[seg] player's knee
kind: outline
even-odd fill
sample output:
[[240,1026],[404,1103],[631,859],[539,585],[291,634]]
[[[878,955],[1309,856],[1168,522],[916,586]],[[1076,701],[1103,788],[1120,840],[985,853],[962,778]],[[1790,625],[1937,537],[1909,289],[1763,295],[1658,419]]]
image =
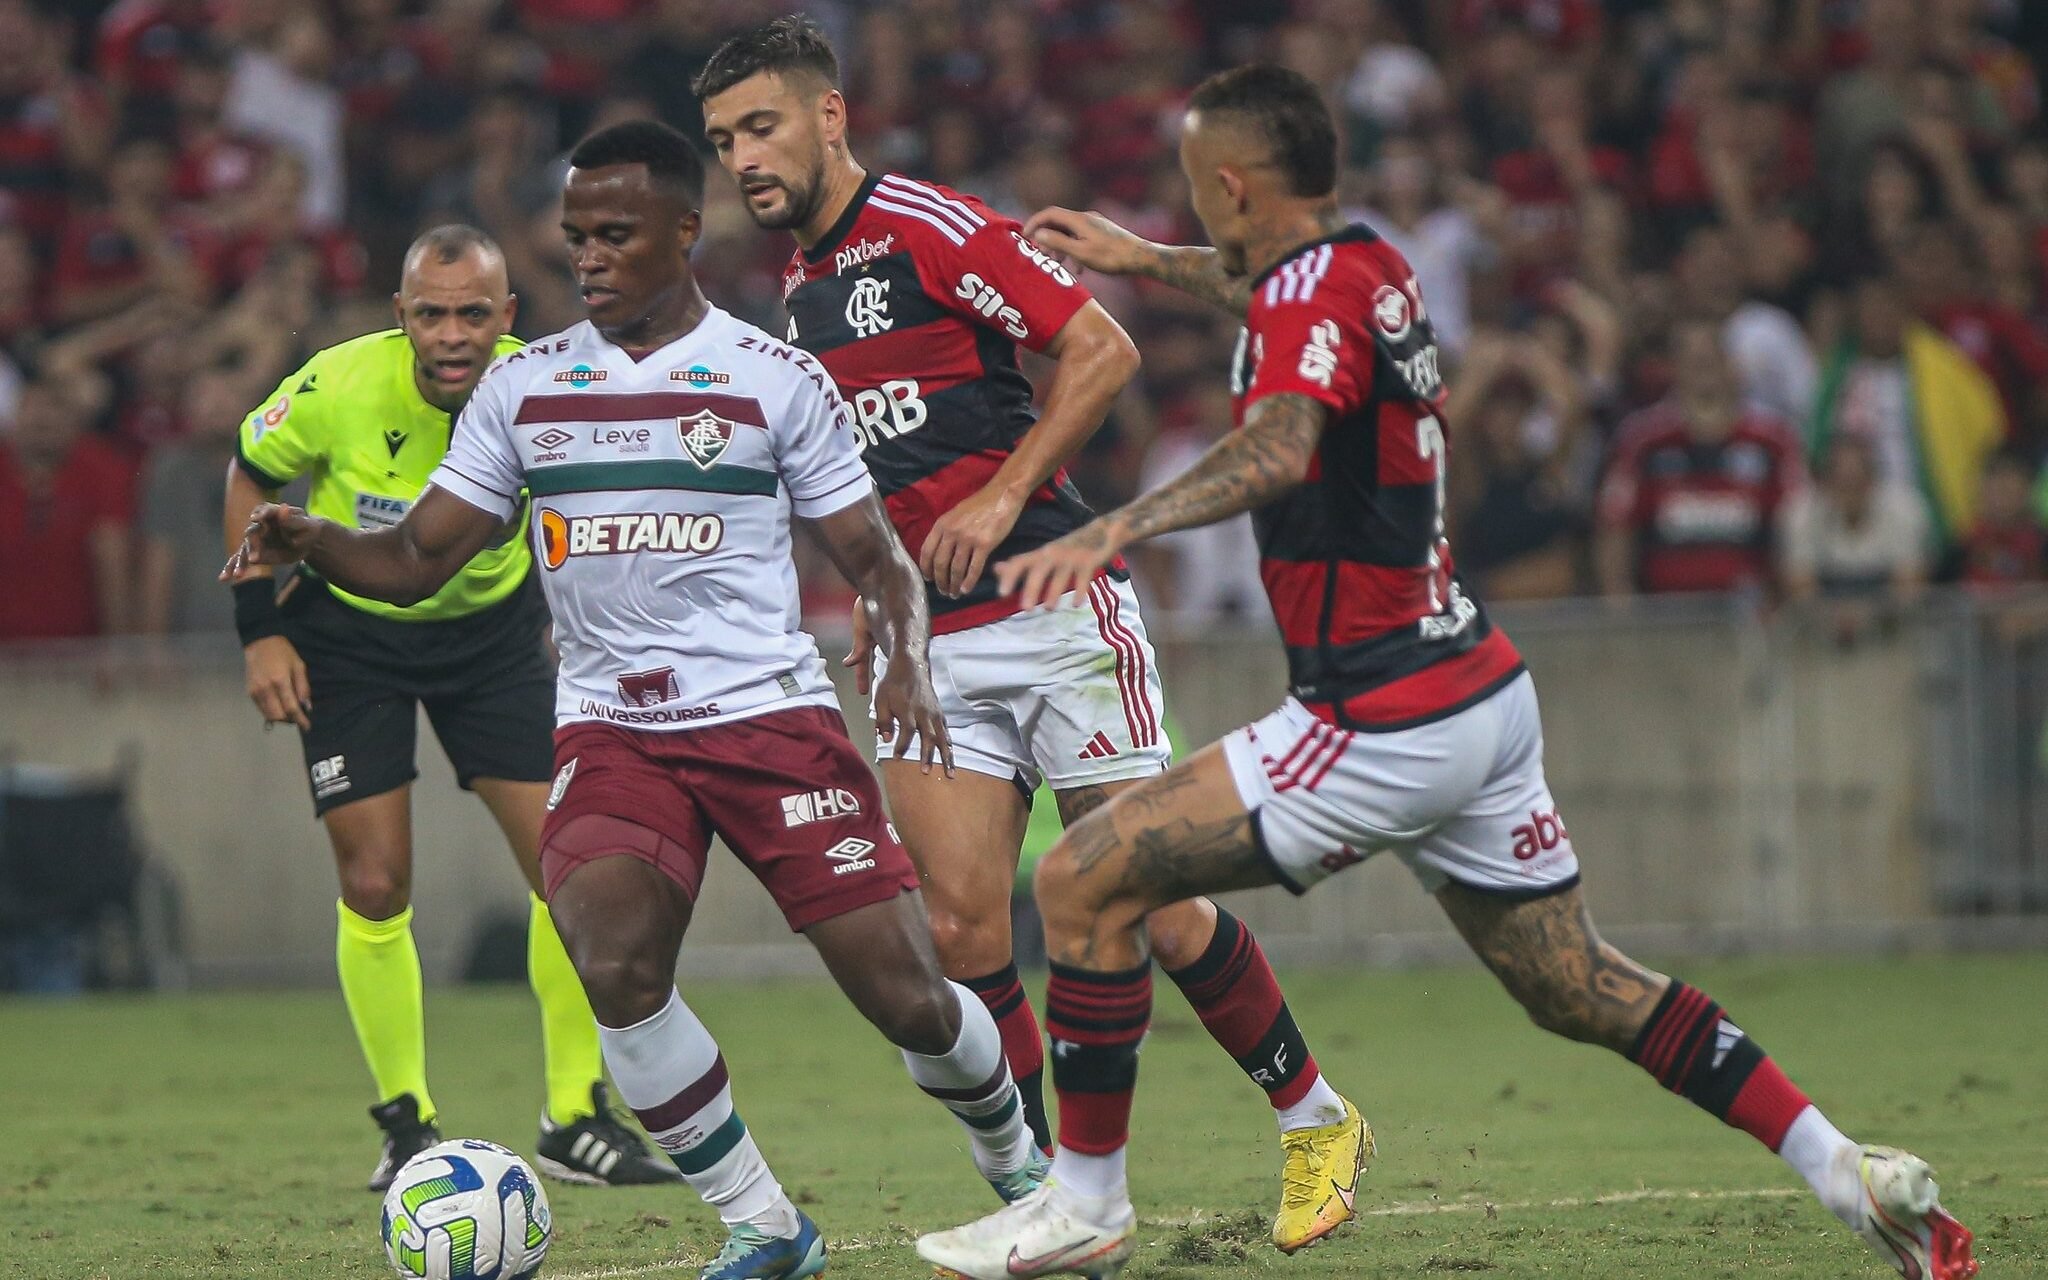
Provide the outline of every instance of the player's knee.
[[930,1057],[950,1052],[959,1037],[961,1024],[959,1001],[951,986],[944,981],[920,982],[892,983],[886,999],[867,1012],[874,1025],[894,1046]]
[[1069,841],[1064,840],[1039,863],[1034,879],[1036,902],[1049,931],[1066,935],[1092,934],[1104,929],[1119,930],[1134,927],[1144,918],[1151,904],[1118,882],[1105,868],[1095,867],[1092,875]]
[[396,865],[394,860],[358,858],[343,866],[340,873],[340,897],[350,911],[367,920],[387,920],[403,912],[409,904],[410,890],[409,877]]
[[603,947],[571,951],[572,960],[598,1023],[612,1028],[630,1026],[658,1013],[667,1003],[675,978],[648,954]]
[[969,912],[934,903],[928,900],[931,936],[941,963],[947,973],[971,976],[994,971],[1007,963],[1011,957],[1008,912]]

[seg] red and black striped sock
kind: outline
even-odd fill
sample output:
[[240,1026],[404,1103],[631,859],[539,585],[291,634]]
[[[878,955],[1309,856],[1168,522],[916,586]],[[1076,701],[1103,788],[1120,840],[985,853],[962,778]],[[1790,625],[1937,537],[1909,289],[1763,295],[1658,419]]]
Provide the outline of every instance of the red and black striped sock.
[[1251,931],[1229,912],[1218,906],[1215,936],[1200,957],[1182,969],[1165,971],[1177,985],[1213,1038],[1267,1094],[1275,1109],[1289,1108],[1306,1096],[1321,1074],[1289,1009],[1271,967]]
[[1126,1146],[1140,1044],[1150,1021],[1151,971],[1149,963],[1127,970],[1103,973],[1053,963],[1048,981],[1046,1023],[1053,1042],[1053,1080],[1059,1103],[1059,1146],[1087,1156],[1107,1156]]
[[1719,1005],[1697,989],[1674,979],[1636,1038],[1627,1056],[1654,1076],[1659,1083],[1732,1126],[1745,1131],[1776,1153],[1795,1118],[1810,1104],[1807,1096],[1788,1080],[1772,1060],[1729,1019]]
[[973,992],[988,1009],[997,1026],[1012,1076],[1021,1097],[1026,1121],[1037,1147],[1050,1154],[1052,1138],[1043,1097],[1043,1045],[1040,1029],[1014,962],[991,974],[963,980],[961,984]]

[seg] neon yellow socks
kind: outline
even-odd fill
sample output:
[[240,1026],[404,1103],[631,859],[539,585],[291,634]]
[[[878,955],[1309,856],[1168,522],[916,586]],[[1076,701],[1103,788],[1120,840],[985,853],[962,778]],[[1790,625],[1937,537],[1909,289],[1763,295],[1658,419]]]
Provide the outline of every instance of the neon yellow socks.
[[344,999],[381,1103],[409,1092],[416,1097],[422,1121],[431,1123],[437,1114],[426,1087],[423,993],[419,958],[410,927],[413,912],[409,907],[387,920],[368,920],[338,901],[337,967]]
[[604,1077],[598,1031],[594,1015],[544,902],[529,892],[528,970],[530,982],[541,1008],[548,1119],[560,1127],[592,1114],[592,1086]]

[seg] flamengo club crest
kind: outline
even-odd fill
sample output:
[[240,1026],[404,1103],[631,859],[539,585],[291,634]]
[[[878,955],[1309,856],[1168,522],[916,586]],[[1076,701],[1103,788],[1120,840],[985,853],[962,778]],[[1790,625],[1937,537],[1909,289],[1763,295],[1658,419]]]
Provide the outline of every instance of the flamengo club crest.
[[732,440],[734,424],[706,409],[693,416],[678,418],[681,445],[685,453],[700,469],[709,470],[725,452]]

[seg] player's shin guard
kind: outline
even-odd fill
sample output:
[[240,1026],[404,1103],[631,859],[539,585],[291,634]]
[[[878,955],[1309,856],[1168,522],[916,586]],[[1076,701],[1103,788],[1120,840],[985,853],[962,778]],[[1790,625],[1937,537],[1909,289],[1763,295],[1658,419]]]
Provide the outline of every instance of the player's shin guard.
[[705,1201],[715,1207],[728,1226],[749,1222],[775,1236],[788,1236],[797,1229],[798,1217],[734,1108],[727,1070],[714,1039],[673,990],[666,1006],[650,1018],[625,1028],[599,1027],[604,1056],[622,1097],[649,1133]]
[[422,978],[419,957],[410,927],[413,913],[410,907],[385,920],[369,920],[338,901],[337,970],[346,1005],[382,1103],[410,1094],[417,1099],[420,1120],[431,1125],[437,1114],[427,1090]]
[[1024,1120],[1021,1101],[1004,1054],[1004,1045],[995,1021],[973,991],[958,983],[947,983],[960,1009],[961,1029],[955,1044],[944,1055],[925,1055],[903,1050],[903,1057],[913,1081],[926,1093],[942,1102],[965,1127],[972,1141],[976,1166],[987,1177],[994,1178],[1023,1168],[1031,1159],[1032,1139]]
[[1321,1126],[1344,1118],[1344,1102],[1324,1080],[1287,1005],[1274,974],[1255,937],[1235,916],[1218,906],[1214,936],[1202,955],[1189,965],[1166,973],[1182,992],[1212,1037],[1267,1094],[1284,1132]]
[[1047,1023],[1053,1044],[1053,1078],[1059,1105],[1059,1141],[1052,1178],[1069,1189],[1089,1197],[1125,1198],[1124,1158],[1140,1045],[1150,1022],[1151,974],[1149,963],[1125,971],[1099,972],[1052,964],[1047,992]]
[[530,983],[540,1005],[547,1112],[550,1122],[563,1127],[592,1114],[592,1086],[602,1080],[603,1067],[595,1017],[544,901],[529,892],[528,970]]
[[1001,1035],[1004,1053],[1023,1106],[1025,1120],[1039,1149],[1051,1152],[1052,1137],[1043,1097],[1043,1044],[1040,1029],[1014,962],[1001,969],[978,978],[969,978],[960,983],[976,995],[987,1008]]

